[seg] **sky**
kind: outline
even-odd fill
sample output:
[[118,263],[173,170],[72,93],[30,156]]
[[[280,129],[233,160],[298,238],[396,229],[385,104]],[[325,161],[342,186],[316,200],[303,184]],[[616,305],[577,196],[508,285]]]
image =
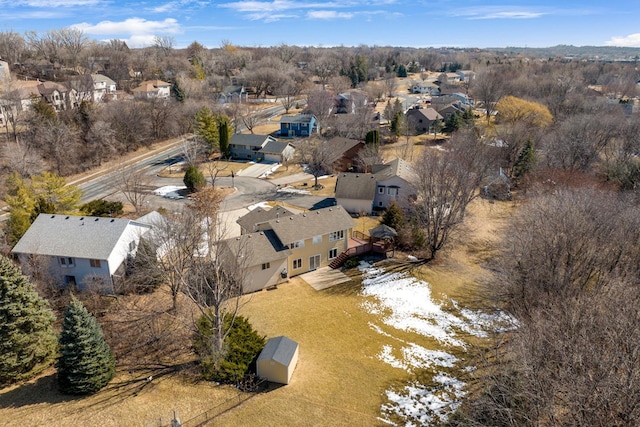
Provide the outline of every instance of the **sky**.
[[234,1],[230,0],[166,0],[162,1],[128,0],[0,0],[0,31],[35,31],[39,33],[69,27],[81,28],[89,38],[97,40],[122,39],[131,47],[151,46],[154,36],[173,37],[176,48],[183,48],[195,41],[211,49],[228,42],[238,46],[267,47],[281,44],[322,47],[367,45],[372,46],[445,47],[548,47],[562,44],[580,46],[640,46],[640,0],[513,0],[509,1],[473,0],[338,0],[329,1],[273,0]]

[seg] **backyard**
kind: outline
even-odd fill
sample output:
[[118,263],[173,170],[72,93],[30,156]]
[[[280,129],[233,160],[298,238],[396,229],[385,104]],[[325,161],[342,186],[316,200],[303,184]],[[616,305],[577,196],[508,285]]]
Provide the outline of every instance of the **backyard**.
[[479,198],[473,204],[462,243],[435,263],[410,270],[402,254],[384,266],[385,271],[362,264],[361,269],[347,270],[353,281],[321,291],[315,291],[299,277],[273,290],[248,295],[242,310],[260,333],[268,337],[286,335],[300,343],[300,358],[290,385],[253,396],[241,393],[235,388],[197,381],[192,375],[155,368],[155,372],[164,372],[149,380],[149,372],[123,369],[109,386],[94,396],[80,398],[64,396],[57,392],[53,369],[29,383],[0,391],[0,415],[6,425],[36,426],[45,425],[167,425],[175,409],[187,426],[189,420],[215,417],[215,425],[335,425],[420,424],[427,413],[432,421],[453,408],[468,367],[467,354],[488,326],[487,319],[469,305],[478,301],[477,286],[489,274],[481,265],[496,244],[497,231],[511,209],[511,204],[493,204]]

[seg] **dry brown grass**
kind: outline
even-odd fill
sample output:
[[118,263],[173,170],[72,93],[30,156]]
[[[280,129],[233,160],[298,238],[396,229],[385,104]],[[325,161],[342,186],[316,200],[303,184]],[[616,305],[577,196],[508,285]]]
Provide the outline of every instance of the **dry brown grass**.
[[[384,330],[395,337],[382,335],[372,329],[370,323],[380,324],[379,318],[361,307],[365,300],[360,294],[359,275],[353,270],[348,273],[355,281],[317,292],[298,277],[272,291],[263,291],[245,297],[246,304],[242,310],[259,332],[269,337],[286,335],[300,343],[300,358],[290,385],[254,397],[215,419],[215,425],[228,426],[255,425],[269,426],[296,425],[366,426],[383,424],[377,419],[381,404],[385,402],[385,391],[395,384],[402,384],[409,376],[404,370],[393,368],[376,357],[384,344],[397,344],[398,339],[414,342],[427,348],[438,348],[434,341],[426,338],[416,341],[416,336],[383,326]],[[188,371],[154,370],[159,374],[149,383],[145,379],[150,371],[129,371],[122,367],[115,380],[105,389],[93,396],[76,398],[61,395],[56,390],[53,369],[29,383],[0,390],[0,415],[3,425],[37,426],[46,425],[67,425],[110,426],[131,425],[148,426],[161,417],[166,422],[175,408],[184,422],[237,396],[237,390],[208,383],[195,381]],[[483,260],[499,240],[501,229],[513,208],[511,203],[491,203],[481,198],[472,203],[459,244],[432,264],[422,267],[414,273],[431,282],[433,296],[445,294],[462,302],[477,299],[477,285],[490,274],[482,266]],[[364,217],[357,219],[357,230],[367,230],[377,224],[377,218]],[[183,348],[181,362],[188,360],[189,348]],[[135,304],[144,308],[143,301],[152,297],[146,296]]]

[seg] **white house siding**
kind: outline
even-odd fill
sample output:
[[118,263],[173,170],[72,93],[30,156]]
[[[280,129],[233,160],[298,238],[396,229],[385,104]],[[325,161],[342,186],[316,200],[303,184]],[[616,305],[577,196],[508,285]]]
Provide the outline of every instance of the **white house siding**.
[[[109,274],[113,275],[130,254],[134,256],[137,250],[139,244],[140,238],[149,228],[134,223],[130,223],[121,236],[108,258],[109,270]],[[130,247],[130,242],[136,243],[131,251]]]
[[[289,257],[289,264],[288,268],[289,276],[294,276],[314,270],[311,267],[309,258],[316,255],[320,255],[320,264],[315,266],[315,269],[322,267],[327,266],[333,258],[329,259],[329,251],[336,248],[337,256],[348,248],[348,239],[351,234],[351,229],[344,231],[344,235],[343,239],[330,241],[330,235],[326,234],[322,235],[322,240],[317,243],[313,243],[313,238],[306,239],[304,242],[304,247],[295,248],[291,248],[292,253]],[[297,259],[302,259],[302,264],[301,268],[294,269],[293,262]]]
[[[373,207],[379,209],[388,207],[394,199],[400,206],[407,206],[409,203],[408,197],[412,194],[412,189],[411,185],[401,178],[397,177],[393,177],[387,180],[377,182],[376,190]],[[384,188],[384,193],[380,193],[380,188]],[[389,194],[394,192],[394,187],[398,194]]]

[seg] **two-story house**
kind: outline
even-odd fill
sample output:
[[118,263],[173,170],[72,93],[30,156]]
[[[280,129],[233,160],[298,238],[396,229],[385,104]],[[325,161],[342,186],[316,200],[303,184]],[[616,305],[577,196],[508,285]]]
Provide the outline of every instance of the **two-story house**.
[[170,92],[171,84],[160,80],[153,80],[149,81],[144,81],[137,87],[132,90],[135,99],[150,99],[154,98],[163,99],[168,99],[170,96]]
[[416,133],[429,133],[434,129],[434,125],[439,122],[442,123],[443,117],[433,108],[429,107],[425,108],[419,107],[413,107],[406,112],[407,121],[409,126],[414,129]]
[[150,225],[127,219],[51,214],[40,214],[13,249],[12,253],[16,254],[22,265],[32,261],[43,263],[51,277],[62,286],[76,287],[81,290],[93,286],[99,286],[102,292],[114,292],[114,278],[123,274],[127,258],[135,255],[141,236],[151,229]]
[[41,82],[37,87],[41,97],[57,111],[61,111],[73,108],[76,103],[76,90],[72,88],[70,89],[61,84],[53,82]]
[[[244,234],[239,237],[226,240],[223,246],[231,249],[234,256],[249,256],[245,268],[247,276],[245,290],[254,291],[266,288],[292,277],[327,266],[342,253],[348,249],[355,222],[342,206],[334,206],[297,214],[279,216],[265,223],[247,226],[251,229],[258,228],[262,231]],[[245,223],[242,217],[237,221]]]
[[335,195],[337,203],[342,206],[349,212],[356,214],[363,213],[371,214],[373,211],[385,209],[394,201],[401,206],[407,207],[415,196],[416,192],[414,186],[416,178],[415,172],[407,162],[401,159],[395,159],[389,163],[374,165],[372,169],[373,173],[342,173],[338,175],[335,190]]
[[297,114],[299,115],[287,116],[282,116],[280,120],[280,130],[279,135],[283,137],[309,137],[316,127],[316,117],[310,114]]

